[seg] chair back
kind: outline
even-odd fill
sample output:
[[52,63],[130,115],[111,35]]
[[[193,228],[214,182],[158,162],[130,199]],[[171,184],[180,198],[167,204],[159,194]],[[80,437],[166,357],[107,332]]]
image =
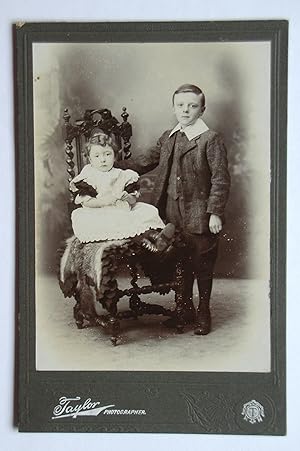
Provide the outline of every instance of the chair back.
[[[68,109],[65,109],[63,117],[64,121],[64,134],[68,182],[70,182],[82,169],[84,165],[88,163],[85,150],[87,142],[92,135],[95,129],[100,129],[105,133],[114,137],[114,139],[119,149],[117,156],[117,160],[128,159],[131,155],[130,148],[131,146],[130,139],[132,135],[132,127],[128,120],[129,115],[124,106],[121,116],[122,120],[121,124],[112,114],[107,108],[101,109],[86,109],[82,118],[76,119],[73,124]],[[73,202],[73,194],[70,190],[70,201]]]

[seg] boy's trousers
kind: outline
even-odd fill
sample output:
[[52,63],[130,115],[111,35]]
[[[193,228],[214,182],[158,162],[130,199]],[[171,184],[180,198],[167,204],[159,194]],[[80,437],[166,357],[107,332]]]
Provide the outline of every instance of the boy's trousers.
[[199,300],[198,311],[205,310],[209,307],[209,303],[212,286],[213,271],[217,256],[218,248],[218,236],[208,232],[204,234],[194,234],[186,232],[183,228],[183,212],[184,208],[179,199],[175,200],[167,195],[166,210],[166,220],[182,230],[183,237],[188,247],[188,258],[184,267],[184,310],[188,311],[194,311],[193,300],[193,284],[196,277],[199,293]]
[[184,299],[185,309],[189,310],[193,310],[193,285],[196,277],[199,293],[199,298],[198,311],[203,311],[208,310],[212,286],[213,272],[218,250],[218,237],[213,234],[190,234],[185,232],[183,233],[184,239],[188,246],[188,251],[189,257],[184,267]]

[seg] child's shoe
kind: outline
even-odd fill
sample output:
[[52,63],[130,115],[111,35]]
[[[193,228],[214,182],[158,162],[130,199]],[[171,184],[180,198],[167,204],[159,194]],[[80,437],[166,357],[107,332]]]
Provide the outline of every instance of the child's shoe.
[[166,250],[172,243],[175,233],[175,227],[172,223],[168,223],[165,227],[158,235],[155,240],[155,245],[159,252],[162,252]]
[[167,250],[171,246],[175,233],[175,227],[172,223],[168,223],[161,232],[154,232],[149,235],[149,238],[143,238],[141,245],[150,252],[153,253],[159,254]]

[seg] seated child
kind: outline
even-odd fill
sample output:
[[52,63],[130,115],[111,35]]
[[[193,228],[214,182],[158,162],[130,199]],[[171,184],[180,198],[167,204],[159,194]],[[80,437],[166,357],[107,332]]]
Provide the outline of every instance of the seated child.
[[149,204],[137,201],[139,194],[136,186],[140,175],[129,169],[123,170],[114,167],[116,149],[112,138],[101,132],[93,135],[87,146],[88,157],[90,162],[82,170],[70,183],[70,190],[77,194],[75,198],[75,204],[81,204],[82,208],[78,208],[73,211],[71,217],[74,234],[83,243],[99,241],[125,239],[139,235],[150,229],[163,229],[161,233],[156,237],[156,241],[159,245],[159,252],[169,245],[175,230],[172,224],[166,226],[159,216],[157,208]]

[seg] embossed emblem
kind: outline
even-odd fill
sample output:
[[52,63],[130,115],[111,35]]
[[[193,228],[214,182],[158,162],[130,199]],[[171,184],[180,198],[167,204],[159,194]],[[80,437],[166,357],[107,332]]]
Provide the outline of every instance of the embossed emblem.
[[252,400],[246,403],[245,403],[243,407],[242,414],[244,417],[243,419],[250,422],[251,424],[255,424],[256,422],[261,423],[263,420],[265,416],[264,411],[264,407],[258,402],[254,400]]

